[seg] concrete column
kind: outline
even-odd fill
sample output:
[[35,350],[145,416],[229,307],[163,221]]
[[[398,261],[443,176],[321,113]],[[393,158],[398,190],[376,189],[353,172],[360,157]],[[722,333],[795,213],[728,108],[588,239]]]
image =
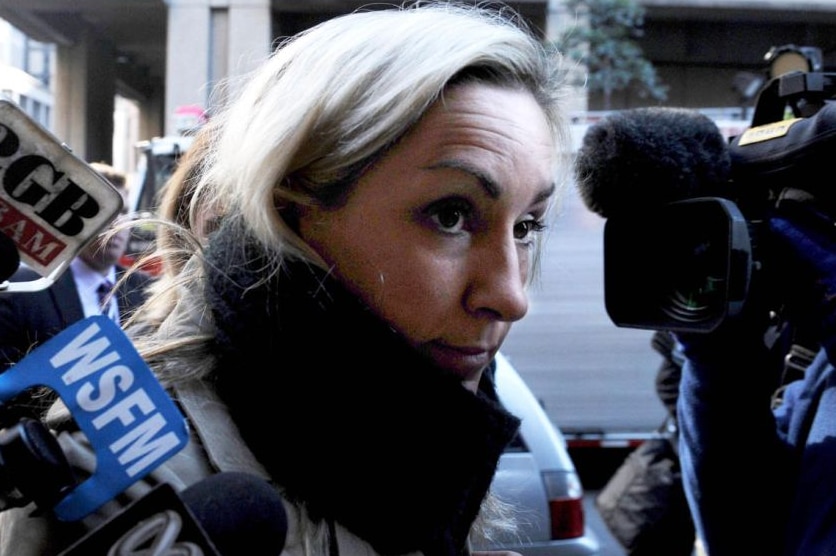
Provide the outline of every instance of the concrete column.
[[206,88],[209,78],[209,72],[211,45],[210,36],[210,0],[166,0],[168,5],[168,20],[166,66],[165,119],[165,135],[175,134],[174,111],[178,106],[197,105],[204,107],[207,105],[208,92]]
[[198,105],[211,112],[212,104],[224,100],[215,96],[214,88],[225,79],[243,75],[265,60],[270,51],[271,37],[271,10],[269,0],[166,0],[169,6],[168,21],[168,39],[166,81],[166,134],[176,134],[174,111],[181,106]]
[[271,9],[269,0],[229,0],[229,35],[228,48],[229,76],[238,76],[246,74],[266,60],[270,53],[272,40]]
[[160,88],[159,92],[142,101],[141,104],[141,111],[139,115],[138,130],[138,136],[143,139],[164,135],[165,113],[163,88]]
[[113,162],[113,151],[115,76],[115,54],[110,44],[99,41],[88,27],[80,30],[74,42],[56,46],[56,92],[53,126],[54,134],[71,148],[75,155],[85,160]]

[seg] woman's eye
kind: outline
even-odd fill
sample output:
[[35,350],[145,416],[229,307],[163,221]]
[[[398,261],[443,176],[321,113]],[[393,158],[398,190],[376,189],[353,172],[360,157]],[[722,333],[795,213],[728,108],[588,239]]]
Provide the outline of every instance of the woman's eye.
[[431,207],[428,212],[430,218],[438,228],[448,233],[458,233],[465,229],[470,212],[469,208],[466,204],[456,201],[444,202]]
[[544,231],[546,227],[542,221],[538,219],[529,219],[518,223],[515,225],[514,232],[515,239],[523,241],[528,240],[534,240],[533,236]]

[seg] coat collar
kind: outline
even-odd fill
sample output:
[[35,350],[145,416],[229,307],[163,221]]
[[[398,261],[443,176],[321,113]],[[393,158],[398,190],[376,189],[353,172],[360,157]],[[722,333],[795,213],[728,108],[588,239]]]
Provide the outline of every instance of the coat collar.
[[517,430],[520,421],[483,392],[476,395],[465,389],[457,378],[425,361],[397,334],[326,273],[302,262],[285,262],[280,272],[264,281],[264,260],[240,231],[220,229],[206,253],[208,280],[207,296],[217,328],[217,388],[252,452],[290,499],[305,505],[314,518],[335,519],[386,555],[419,550],[434,554],[457,554],[464,548],[469,529],[489,488],[500,455]]

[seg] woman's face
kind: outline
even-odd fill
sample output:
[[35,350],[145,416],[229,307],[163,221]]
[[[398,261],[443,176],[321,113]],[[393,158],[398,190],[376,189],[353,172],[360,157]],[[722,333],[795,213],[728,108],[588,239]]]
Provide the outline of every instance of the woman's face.
[[495,355],[514,322],[524,316],[528,307],[526,287],[535,247],[535,238],[542,230],[545,213],[554,190],[555,146],[542,110],[528,92],[470,83],[451,89],[404,139],[364,174],[344,206],[337,209],[308,209],[300,219],[300,235],[333,267],[333,273],[426,357],[459,376],[468,387],[475,389],[482,371]]

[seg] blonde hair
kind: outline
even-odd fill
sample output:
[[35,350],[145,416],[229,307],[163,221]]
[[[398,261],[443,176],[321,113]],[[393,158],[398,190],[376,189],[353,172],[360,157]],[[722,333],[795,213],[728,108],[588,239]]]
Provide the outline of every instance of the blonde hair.
[[207,169],[198,186],[200,196],[209,197],[216,208],[241,217],[269,253],[295,253],[317,262],[318,258],[289,227],[280,210],[296,203],[339,203],[365,167],[406,133],[454,80],[468,74],[485,81],[528,89],[536,97],[557,135],[563,129],[554,80],[562,78],[548,61],[553,60],[534,36],[520,29],[526,24],[512,12],[450,3],[427,3],[406,8],[362,12],[334,18],[285,41],[240,92],[237,101],[216,118],[217,133]]

